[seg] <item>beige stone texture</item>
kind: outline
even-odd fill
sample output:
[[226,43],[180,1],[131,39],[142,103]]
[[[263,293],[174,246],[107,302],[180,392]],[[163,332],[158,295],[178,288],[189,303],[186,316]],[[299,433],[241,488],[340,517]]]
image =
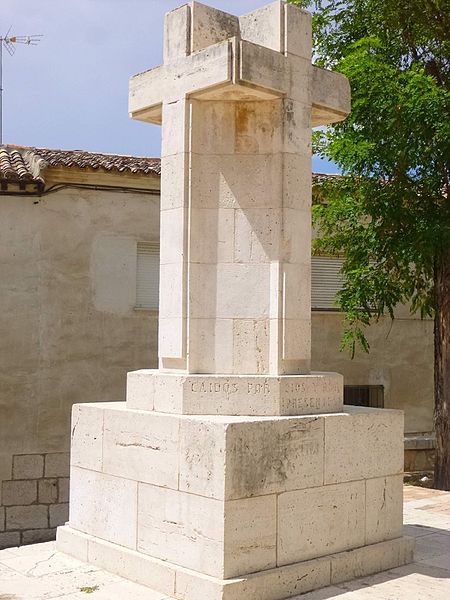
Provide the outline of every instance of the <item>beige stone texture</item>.
[[325,422],[325,484],[334,483],[399,474],[403,472],[403,415],[402,411],[374,409],[350,406],[345,406],[345,413],[338,415],[331,415]]
[[37,482],[32,480],[17,480],[13,481],[4,481],[2,487],[2,502],[4,506],[27,505],[34,504],[37,500],[38,495],[37,492]]
[[[284,600],[289,597],[298,600],[307,592],[330,585],[330,581],[339,586],[341,582],[361,575],[364,579],[338,587],[328,587],[320,595],[309,594],[304,597],[313,600],[332,598],[353,598],[368,591],[371,598],[384,600],[387,589],[397,597],[404,591],[409,599],[408,588],[417,594],[432,585],[437,599],[444,600],[447,586],[444,571],[427,572],[430,576],[423,581],[421,587],[416,586],[410,587],[406,580],[412,572],[424,572],[424,563],[417,564],[407,571],[396,569],[412,560],[413,539],[405,537],[334,554],[328,557],[298,563],[226,580],[219,579],[138,553],[127,548],[98,539],[67,527],[58,528],[58,549],[85,561],[89,552],[90,562],[101,568],[104,564],[110,571],[146,586],[144,598],[153,598],[152,594],[157,591],[164,596],[155,600],[197,600],[204,598],[210,600],[240,600],[244,597],[262,600]],[[387,569],[392,569],[380,578],[372,577],[369,581],[366,576]],[[436,576],[440,577],[440,584],[432,584]],[[383,581],[381,588],[376,584]],[[350,586],[355,592],[347,591]]]
[[156,487],[145,484],[139,484],[138,525],[138,550],[162,560],[171,562],[219,578],[227,578],[276,566],[276,496],[272,496],[223,502],[214,499]]
[[104,412],[101,405],[87,404],[79,404],[73,406],[72,411],[71,442],[71,451],[70,460],[72,466],[78,466],[94,470],[101,471],[102,467],[103,453],[103,430]]
[[80,531],[89,533],[97,537],[131,548],[136,548],[137,482],[72,466],[71,473],[71,497],[69,521],[71,527]]
[[128,410],[116,410],[112,409],[105,410],[104,421],[103,452],[103,472],[131,480],[150,483],[163,487],[178,488],[178,438],[179,422],[176,417],[157,413],[145,414],[141,412]]
[[15,530],[39,528],[48,528],[48,507],[43,505],[32,505],[30,506],[18,506],[6,507],[6,530]]
[[278,564],[282,565],[327,555],[364,545],[365,541],[365,481],[359,481],[296,491],[287,492],[278,496]]
[[44,474],[44,456],[37,454],[33,454],[29,455],[15,455],[13,461],[13,478],[18,480],[35,479],[42,477]]
[[373,573],[377,573],[392,568],[392,565],[400,566],[412,562],[414,554],[414,539],[406,537],[402,537],[396,539],[371,545],[341,553],[331,557],[331,583],[336,584],[359,577],[363,577]]
[[403,526],[403,474],[383,478],[371,479],[366,480],[366,543],[371,544],[395,538],[401,537]]
[[174,373],[164,373],[153,370],[141,370],[127,375],[130,391],[127,395],[127,407],[131,409],[154,410],[158,412],[199,415],[204,414],[242,415],[246,416],[257,415],[265,416],[314,414],[338,412],[343,410],[343,383],[342,376],[336,373],[314,372],[307,375],[277,377],[265,376],[209,375],[178,375]]
[[4,506],[0,506],[0,532],[3,532],[5,528],[5,508]]

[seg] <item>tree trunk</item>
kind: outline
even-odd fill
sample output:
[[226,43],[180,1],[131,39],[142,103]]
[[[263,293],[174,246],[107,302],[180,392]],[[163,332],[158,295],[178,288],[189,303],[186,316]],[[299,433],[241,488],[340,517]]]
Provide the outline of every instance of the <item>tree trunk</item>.
[[436,307],[434,327],[434,367],[435,399],[434,422],[436,436],[436,456],[434,482],[434,488],[444,490],[450,490],[450,251],[448,249],[436,263],[435,276],[435,295]]

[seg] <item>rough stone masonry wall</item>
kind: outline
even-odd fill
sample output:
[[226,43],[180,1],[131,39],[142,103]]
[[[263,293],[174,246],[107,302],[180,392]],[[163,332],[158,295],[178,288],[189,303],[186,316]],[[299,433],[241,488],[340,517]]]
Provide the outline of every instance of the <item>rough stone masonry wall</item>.
[[3,480],[1,490],[2,506],[0,506],[0,549],[20,545],[47,541],[55,538],[56,527],[65,523],[68,519],[69,497],[69,452],[42,454],[20,454],[12,456],[11,475],[10,480]]

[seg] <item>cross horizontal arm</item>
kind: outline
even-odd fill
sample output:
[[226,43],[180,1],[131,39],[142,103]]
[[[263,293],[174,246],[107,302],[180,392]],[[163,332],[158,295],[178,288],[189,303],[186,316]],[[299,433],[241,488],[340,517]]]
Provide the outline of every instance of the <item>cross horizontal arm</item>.
[[129,98],[129,111],[131,118],[154,122],[151,116],[157,114],[156,108],[161,105],[163,100],[169,103],[183,98],[187,94],[231,81],[232,77],[232,40],[227,40],[186,57],[182,57],[178,60],[134,76],[130,79]]
[[312,78],[312,127],[325,125],[344,120],[351,111],[351,94],[350,85],[348,79],[342,74],[322,69],[314,66]]

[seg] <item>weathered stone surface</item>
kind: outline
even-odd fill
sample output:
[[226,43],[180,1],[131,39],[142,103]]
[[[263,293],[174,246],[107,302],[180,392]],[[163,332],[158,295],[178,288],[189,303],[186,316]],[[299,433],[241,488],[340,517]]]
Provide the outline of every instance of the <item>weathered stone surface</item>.
[[403,412],[393,410],[346,406],[344,414],[331,416],[325,422],[325,484],[398,474],[403,473]]
[[71,527],[109,541],[132,548],[136,547],[137,482],[72,466],[71,473],[71,498],[69,519]]
[[41,528],[48,528],[48,507],[41,505],[32,505],[30,506],[14,506],[6,508],[6,530],[19,530]]
[[82,404],[74,405],[72,409],[71,450],[70,462],[72,466],[78,466],[94,470],[101,471],[102,467],[103,449],[103,431],[104,405],[100,404]]
[[30,479],[36,479],[42,477],[44,473],[44,456],[37,454],[30,454],[28,455],[15,455],[13,461],[13,478],[21,480]]
[[218,500],[156,487],[139,483],[138,526],[138,550],[162,560],[171,562],[215,577],[227,578],[276,566],[276,499],[274,495],[251,499],[222,502]]
[[58,502],[62,503],[70,501],[69,500],[69,478],[60,478],[58,481]]
[[56,527],[64,524],[68,521],[69,515],[69,503],[62,503],[60,504],[54,504],[49,506],[49,523],[50,527]]
[[55,540],[56,536],[56,528],[51,528],[47,529],[35,529],[27,530],[22,532],[22,544],[36,544],[50,541]]
[[365,481],[360,481],[289,492],[280,495],[278,501],[278,564],[282,565],[327,555],[344,550],[365,545]]
[[105,473],[128,479],[150,483],[164,487],[178,488],[178,432],[179,426],[178,419],[173,416],[157,414],[143,414],[137,411],[125,410],[115,410],[111,408],[104,411],[104,431],[103,450],[104,454],[103,469]]
[[37,482],[38,484],[38,502],[41,504],[53,504],[57,502],[58,498],[58,479],[44,479]]
[[371,544],[395,538],[401,537],[403,528],[403,474],[379,478],[366,480],[366,544]]
[[5,532],[0,534],[0,550],[11,547],[19,546],[20,542],[20,532]]
[[2,502],[4,506],[30,505],[37,501],[37,482],[32,480],[26,480],[24,481],[16,480],[14,481],[4,481],[2,485]]
[[70,467],[70,458],[69,453],[61,452],[59,453],[51,453],[45,455],[45,469],[44,473],[45,477],[66,477],[69,475]]
[[132,391],[127,396],[127,407],[132,409],[153,410],[163,412],[198,415],[204,414],[280,416],[328,413],[342,411],[343,404],[343,377],[335,373],[311,373],[306,375],[275,377],[268,376],[180,375],[149,370],[141,370],[128,374],[128,384]]
[[67,548],[66,552],[85,561],[89,551],[92,557],[91,561],[98,566],[106,566],[108,570],[180,600],[197,600],[204,598],[210,600],[240,600],[244,598],[254,598],[260,600],[283,600],[289,597],[294,597],[312,590],[351,579],[358,576],[365,576],[387,569],[392,569],[411,561],[412,555],[413,539],[405,537],[334,554],[329,557],[315,559],[226,580],[211,577],[166,561],[164,562],[154,558],[82,533],[68,527],[58,528],[58,543]]

